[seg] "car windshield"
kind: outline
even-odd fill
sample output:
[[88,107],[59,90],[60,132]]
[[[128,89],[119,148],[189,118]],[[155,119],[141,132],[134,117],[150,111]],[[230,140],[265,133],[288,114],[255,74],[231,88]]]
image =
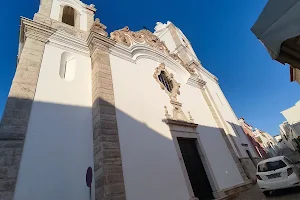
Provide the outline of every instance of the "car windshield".
[[283,168],[287,166],[282,160],[277,160],[279,161],[268,162],[261,164],[258,166],[258,172],[263,172],[274,171],[278,169]]

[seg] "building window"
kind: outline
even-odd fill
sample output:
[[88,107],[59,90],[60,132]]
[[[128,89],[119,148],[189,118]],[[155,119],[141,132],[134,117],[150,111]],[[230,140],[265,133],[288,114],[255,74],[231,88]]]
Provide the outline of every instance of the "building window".
[[177,100],[177,95],[181,94],[180,93],[179,88],[180,88],[180,84],[175,80],[173,74],[168,72],[165,66],[165,64],[160,64],[155,70],[153,76],[159,84],[162,90],[166,90],[165,91],[169,96],[171,99],[172,100]]
[[68,52],[63,52],[61,56],[61,61],[59,73],[61,78],[66,81],[71,81],[75,78],[76,66],[76,57],[72,54]]
[[172,81],[168,79],[164,71],[161,71],[160,75],[158,75],[159,80],[165,87],[169,92],[172,92],[173,88],[173,86]]
[[75,26],[75,14],[76,14],[74,9],[73,8],[69,6],[65,6],[63,9],[62,22],[67,24],[71,26]]

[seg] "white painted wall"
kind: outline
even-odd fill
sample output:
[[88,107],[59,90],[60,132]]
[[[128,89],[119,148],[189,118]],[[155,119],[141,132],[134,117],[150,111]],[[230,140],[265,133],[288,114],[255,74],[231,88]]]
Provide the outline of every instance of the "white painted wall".
[[281,135],[278,135],[274,136],[274,137],[277,142],[279,142],[281,139],[282,141],[282,136]]
[[[293,140],[295,138],[297,138],[297,136],[294,132],[293,129],[291,132],[292,127],[286,122],[285,122],[279,125],[279,129],[282,136],[282,138],[285,142],[285,143],[288,147],[294,151],[298,150],[297,149],[297,146]],[[285,135],[286,137],[283,136]]]
[[[202,73],[201,74],[203,78],[207,83],[206,87],[207,86],[210,90],[212,96],[225,122],[229,130],[231,135],[232,135],[239,150],[241,154],[241,157],[248,157],[246,150],[249,150],[252,156],[254,157],[258,157],[257,153],[255,151],[252,147],[251,143],[250,142],[247,138],[241,127],[237,118],[225,96],[218,84],[210,78],[206,75],[207,74]],[[245,147],[240,144],[244,143],[242,144],[248,144],[248,147]],[[237,150],[233,144],[234,149],[237,154]]]
[[[248,157],[246,150],[249,150],[253,157],[258,157],[250,142],[247,138],[242,129],[235,114],[231,108],[227,100],[219,86],[214,80],[206,74],[201,73],[202,76],[207,83],[207,86],[210,90],[213,98],[216,103],[218,108],[220,111],[222,116],[226,122],[231,135],[233,136],[236,144],[241,154],[239,156],[238,151],[231,141],[235,151],[239,157]],[[162,32],[156,33],[161,40],[164,41],[171,52],[176,48],[175,43],[170,33],[169,29],[169,25],[160,25],[168,27]],[[187,46],[186,49],[188,56],[190,60],[198,60],[196,55],[192,47],[189,43],[186,37],[180,29],[176,27],[176,32],[182,44],[184,44],[183,40],[186,41]],[[248,144],[248,147],[244,147],[240,144]]]
[[75,76],[72,81],[66,81],[61,78],[59,74],[61,54],[65,51],[51,45],[46,45],[34,101],[32,107],[25,144],[20,167],[16,188],[14,200],[71,200],[89,200],[89,189],[86,185],[85,181],[86,171],[89,166],[93,167],[93,147],[92,120],[91,67],[90,58],[74,53],[77,63]]
[[[137,61],[137,64],[132,63],[112,55],[110,55],[115,97],[115,103],[117,111],[118,129],[119,133],[126,193],[127,199],[136,200],[170,199],[175,200],[189,199],[188,192],[182,171],[172,138],[168,126],[162,120],[165,118],[164,113],[164,107],[166,104],[171,114],[171,106],[169,97],[153,77],[156,68],[161,64],[155,61],[143,58]],[[196,123],[200,124],[197,130],[200,134],[200,139],[204,146],[205,153],[206,153],[220,189],[231,187],[244,182],[223,139],[219,130],[217,129],[212,117],[199,89],[194,88],[181,82],[181,94],[178,99],[183,105],[184,112],[191,111]],[[179,77],[177,73],[168,68],[168,71],[174,74],[175,78],[180,81],[185,79]]]
[[[179,37],[182,44],[186,44],[187,45],[187,49],[188,55],[190,58],[191,59],[193,59],[198,60],[198,59],[195,52],[194,51],[192,46],[189,42],[187,38],[183,33],[177,26],[176,28],[176,32],[178,36]],[[184,41],[186,42],[183,42]]]
[[183,109],[186,114],[190,110],[192,115],[198,125],[197,132],[199,132],[200,139],[204,148],[205,153],[209,161],[214,174],[221,190],[244,182],[233,159],[220,132],[206,103],[204,98],[201,93],[199,89],[186,84],[182,85],[180,90],[181,94],[178,99],[183,105]]
[[167,30],[169,29],[165,29],[165,31],[161,32],[163,33],[158,34],[161,41],[164,41],[170,52],[172,52],[176,49],[176,45],[174,41],[170,32],[170,31]]
[[300,101],[299,101],[294,105],[296,106],[292,106],[292,107],[281,112],[286,119],[287,119],[288,123],[292,125],[296,123],[300,122]]
[[87,31],[87,13],[85,12],[86,8],[83,7],[83,3],[78,0],[53,0],[51,14],[50,13],[50,18],[59,21],[60,8],[62,4],[64,6],[66,5],[71,7],[74,8],[79,15],[80,17],[80,29],[84,31]]

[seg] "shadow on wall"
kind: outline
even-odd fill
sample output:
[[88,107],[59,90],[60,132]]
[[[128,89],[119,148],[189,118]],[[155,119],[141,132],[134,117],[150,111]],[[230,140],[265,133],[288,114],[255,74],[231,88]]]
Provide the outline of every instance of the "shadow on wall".
[[[111,117],[111,123],[102,124],[100,131],[95,130],[93,135],[93,118],[108,116],[104,107],[110,107],[108,102],[100,101],[106,104],[100,112],[102,116],[92,115],[92,107],[84,107],[34,101],[9,97],[7,103],[0,126],[0,199],[11,199],[15,187],[18,170],[21,161],[21,168],[18,175],[18,184],[16,188],[15,200],[26,199],[38,200],[59,199],[89,200],[89,190],[86,184],[86,170],[91,165],[95,171],[95,179],[92,185],[97,188],[107,188],[119,185],[124,181],[121,168],[122,162],[113,162],[121,157],[118,143],[116,118]],[[126,187],[128,187],[127,199],[145,199],[145,194],[151,199],[161,199],[168,198],[181,200],[189,198],[186,186],[182,184],[184,180],[183,175],[178,173],[180,169],[173,141],[150,129],[147,125],[136,120],[117,109],[118,116],[121,120],[120,123],[127,124],[120,138],[130,137],[131,147],[123,147],[126,151],[125,159],[122,166],[128,175]],[[103,162],[111,166],[105,166],[115,170],[109,172],[102,166]],[[95,142],[102,141],[100,148]],[[99,128],[99,124],[94,124],[94,129]],[[134,127],[136,131],[132,131],[130,127]],[[25,139],[27,125],[28,124],[27,134]],[[177,164],[178,168],[171,166]],[[100,150],[102,155],[97,155]],[[94,157],[96,161],[93,167]],[[139,168],[144,170],[135,171]],[[170,153],[175,154],[170,157]]]
[[[258,143],[252,138],[247,134],[246,134],[241,126],[231,122],[226,122],[231,125],[232,129],[236,132],[238,132],[239,136],[240,139],[236,140],[236,142],[239,142],[242,147],[244,150],[243,154],[248,155],[245,157],[241,157],[240,160],[242,165],[244,169],[247,174],[247,176],[253,180],[256,180],[256,165],[263,159],[259,157],[259,153],[258,153],[256,148],[255,147],[259,148],[260,150],[264,152],[264,151]],[[250,150],[252,149],[253,151]]]
[[[85,183],[87,167],[92,166],[95,172],[92,194],[104,196],[119,195],[118,192],[123,193],[125,188],[111,189],[124,184],[123,173],[126,179],[126,199],[143,199],[147,200],[158,199],[168,199],[181,200],[190,198],[173,141],[157,132],[118,109],[111,110],[114,106],[103,100],[97,99],[101,105],[99,111],[93,108],[34,101],[9,97],[7,102],[0,128],[0,199],[11,199],[15,188],[17,173],[19,178],[14,200],[28,199],[35,200],[71,199],[76,200],[89,200],[89,189]],[[217,128],[203,126],[203,134],[221,134]],[[214,144],[214,135],[205,141]],[[101,123],[94,123],[97,116]],[[122,152],[120,153],[119,137],[120,139]],[[122,130],[117,131],[121,124]],[[21,169],[18,173],[21,160]],[[122,154],[122,162],[119,162]],[[215,151],[220,152],[216,147]],[[163,118],[158,120],[162,122]],[[116,119],[118,119],[118,127]],[[27,133],[25,138],[26,128]]]

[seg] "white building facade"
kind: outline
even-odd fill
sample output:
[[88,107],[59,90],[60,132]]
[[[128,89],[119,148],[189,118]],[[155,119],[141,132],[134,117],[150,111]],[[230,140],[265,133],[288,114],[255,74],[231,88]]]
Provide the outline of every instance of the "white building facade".
[[259,138],[260,141],[261,139],[262,145],[267,154],[271,157],[276,156],[278,152],[276,151],[278,151],[277,147],[277,143],[275,139],[268,133],[260,130],[256,128],[255,128],[253,132],[257,138]]
[[298,101],[295,105],[290,108],[285,110],[281,112],[282,114],[286,119],[288,123],[291,127],[292,130],[296,136],[296,138],[300,137],[300,101]]
[[279,125],[279,129],[281,137],[283,141],[287,146],[289,148],[294,151],[298,150],[297,149],[297,142],[296,144],[295,140],[297,137],[297,136],[291,127],[288,122],[283,122],[283,123]]
[[[98,200],[115,199],[140,200],[167,199],[165,200],[213,199],[225,197],[249,187],[250,179],[255,179],[255,166],[259,156],[253,150],[225,96],[219,86],[217,78],[202,66],[185,35],[172,23],[157,23],[154,34],[147,30],[132,32],[128,27],[112,32],[109,37],[99,19],[94,20],[95,9],[94,5],[87,5],[78,0],[41,0],[41,5],[33,20],[22,18],[21,25],[18,65],[13,81],[0,127],[1,177],[2,184],[0,194],[2,200],[61,200],[65,199],[80,200],[94,199]],[[90,166],[93,170],[93,177],[91,187],[87,182],[86,172]]]

